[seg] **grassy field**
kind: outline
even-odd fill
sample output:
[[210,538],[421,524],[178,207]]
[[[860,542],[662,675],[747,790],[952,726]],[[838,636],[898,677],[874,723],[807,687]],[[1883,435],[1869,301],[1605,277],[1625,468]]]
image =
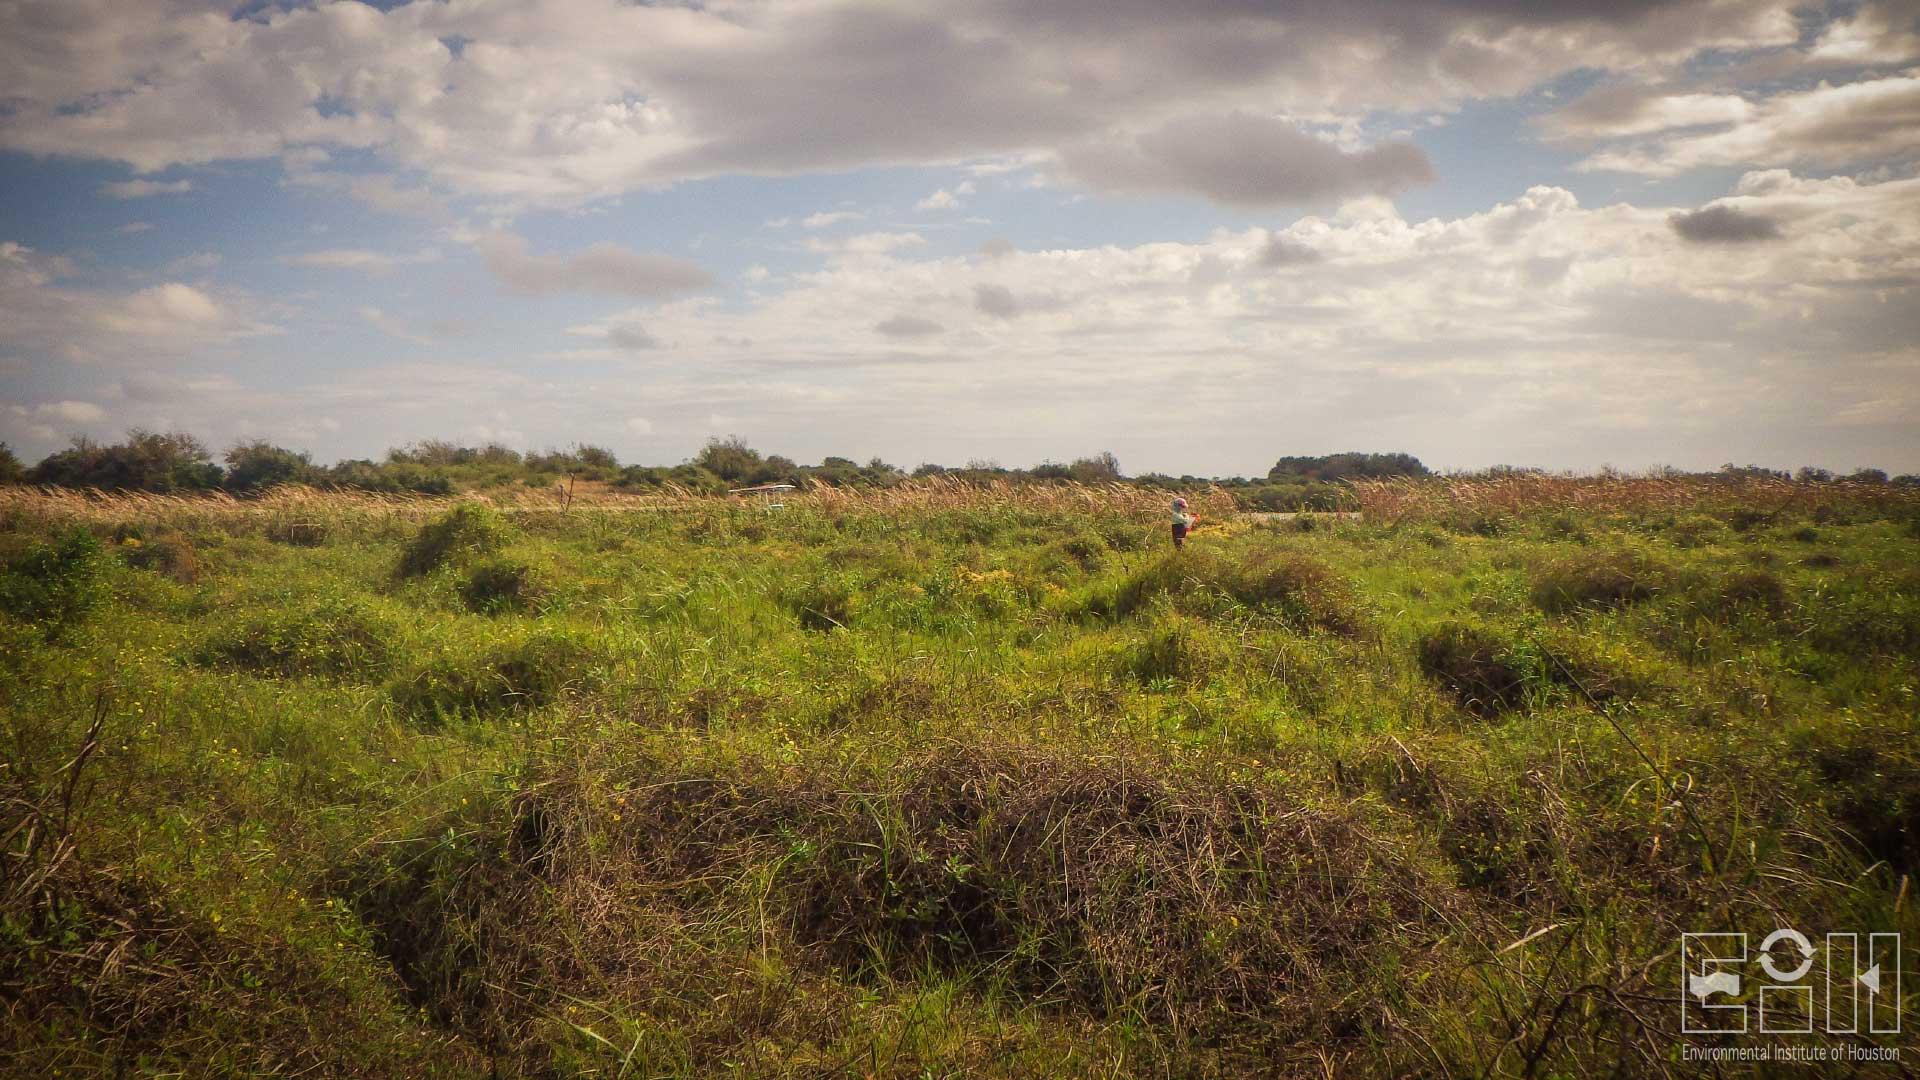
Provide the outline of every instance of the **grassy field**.
[[1361,520],[1240,521],[1223,498],[1194,495],[1205,522],[1181,553],[1169,549],[1158,495],[1116,489],[978,490],[949,485],[799,496],[779,511],[718,499],[528,501],[512,506],[294,494],[261,501],[0,495],[0,836],[0,1071],[10,1075],[779,1076],[1699,1075],[1681,1047],[1738,1044],[1678,1035],[1681,931],[1920,932],[1908,883],[1920,852],[1920,501],[1891,487],[1522,479],[1360,485]]

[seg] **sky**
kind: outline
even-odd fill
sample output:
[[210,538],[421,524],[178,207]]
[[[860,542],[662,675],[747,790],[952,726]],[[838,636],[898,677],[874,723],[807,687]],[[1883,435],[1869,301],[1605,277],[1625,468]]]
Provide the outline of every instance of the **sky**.
[[719,435],[794,458],[1023,465],[1113,451],[1128,472],[1260,475],[1281,455],[1400,450],[1439,468],[1713,468],[1728,463],[1920,472],[1920,0],[1414,0],[970,0],[966,3],[724,0],[686,4],[567,0],[208,4],[187,0],[0,0],[0,436],[23,460],[132,429],[191,431],[215,450],[260,437],[334,461],[430,437],[535,450],[597,443],[631,463],[676,464]]

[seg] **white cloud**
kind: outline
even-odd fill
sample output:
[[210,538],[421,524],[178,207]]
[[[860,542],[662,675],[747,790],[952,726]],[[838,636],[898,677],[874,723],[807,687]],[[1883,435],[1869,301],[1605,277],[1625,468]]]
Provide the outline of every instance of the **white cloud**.
[[0,312],[0,358],[15,354],[36,358],[35,363],[55,357],[78,362],[137,360],[145,362],[275,332],[260,303],[244,293],[171,281],[129,293],[77,288],[66,283],[74,268],[66,258],[43,254],[14,242],[0,242]]
[[1837,85],[1823,82],[1811,89],[1783,92],[1757,102],[1747,114],[1723,129],[1698,133],[1686,132],[1596,153],[1580,164],[1580,168],[1670,176],[1693,169],[1714,166],[1859,165],[1906,159],[1920,153],[1920,72]]
[[815,230],[846,222],[862,220],[866,215],[860,212],[847,210],[838,211],[821,211],[807,216],[799,221],[803,228]]
[[489,270],[512,291],[532,295],[571,292],[600,293],[641,297],[657,297],[704,289],[714,284],[711,276],[694,263],[666,255],[635,252],[610,243],[595,244],[573,255],[532,255],[524,238],[510,233],[498,232],[480,236],[475,243]]
[[1593,90],[1568,105],[1540,118],[1537,125],[1549,136],[1562,139],[1585,138],[1612,138],[1661,132],[1684,127],[1729,125],[1744,121],[1753,114],[1753,106],[1738,94],[1671,92],[1657,86],[1619,84]]
[[624,426],[629,433],[640,435],[651,435],[654,431],[654,424],[650,420],[640,417],[630,417],[625,421]]
[[411,253],[380,252],[364,249],[326,249],[282,257],[281,262],[288,265],[316,268],[357,271],[374,275],[386,275],[401,267],[436,262],[441,256],[437,250],[430,248]]
[[101,194],[113,199],[126,200],[173,194],[183,194],[194,190],[191,181],[185,179],[164,182],[141,179],[104,183],[100,189]]
[[35,417],[43,420],[82,424],[95,423],[105,420],[107,414],[101,407],[90,402],[71,400],[63,400],[36,406],[32,412]]
[[951,190],[942,187],[914,204],[917,210],[927,211],[956,209],[963,205],[961,196],[970,192],[971,184],[961,184],[960,188],[967,188],[969,191]]
[[151,223],[143,221],[132,221],[117,227],[115,231],[122,234],[137,234],[152,230],[154,227]]
[[410,344],[419,345],[428,345],[432,343],[431,339],[412,331],[404,321],[376,306],[363,306],[357,310],[363,321],[391,337]]

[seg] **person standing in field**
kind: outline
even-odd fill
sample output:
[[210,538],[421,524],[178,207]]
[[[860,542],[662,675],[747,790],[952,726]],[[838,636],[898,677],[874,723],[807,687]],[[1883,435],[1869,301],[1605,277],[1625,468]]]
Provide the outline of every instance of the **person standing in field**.
[[1189,513],[1187,500],[1183,497],[1176,497],[1172,503],[1172,525],[1171,532],[1173,544],[1177,550],[1183,546],[1187,535],[1198,520],[1197,515]]

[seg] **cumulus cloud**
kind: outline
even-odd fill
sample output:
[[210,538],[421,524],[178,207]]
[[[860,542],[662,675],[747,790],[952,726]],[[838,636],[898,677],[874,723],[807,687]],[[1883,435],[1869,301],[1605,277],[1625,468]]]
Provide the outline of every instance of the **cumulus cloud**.
[[0,243],[0,312],[0,359],[12,352],[42,358],[58,357],[73,361],[106,361],[174,355],[193,348],[215,346],[277,331],[263,315],[261,303],[243,293],[171,280],[128,293],[76,287],[68,280],[74,272],[71,261],[9,241]]
[[666,255],[636,252],[610,243],[595,244],[573,255],[536,255],[530,252],[526,240],[516,234],[497,232],[478,237],[475,244],[489,270],[512,291],[532,295],[572,292],[597,293],[638,297],[660,297],[708,288],[714,283],[710,275],[694,263]]
[[960,208],[963,204],[963,199],[974,194],[976,190],[974,182],[969,180],[961,182],[951,189],[941,188],[916,202],[915,209],[923,211],[950,210]]
[[1260,250],[1258,258],[1260,264],[1269,267],[1287,267],[1304,265],[1321,261],[1320,253],[1306,244],[1283,235],[1272,235]]
[[889,337],[900,338],[924,337],[943,333],[946,329],[943,325],[933,320],[918,316],[905,314],[897,314],[876,324],[874,328],[876,332]]
[[1732,206],[1717,205],[1690,212],[1676,212],[1668,218],[1669,224],[1682,239],[1694,243],[1750,243],[1775,239],[1780,236],[1779,225],[1770,218],[1742,211]]
[[1144,133],[1076,145],[1065,152],[1060,166],[1071,179],[1102,190],[1135,193],[1195,192],[1220,203],[1253,207],[1318,202],[1365,194],[1389,194],[1432,181],[1434,172],[1424,153],[1408,142],[1388,142],[1366,150],[1348,151],[1280,119],[1240,112],[1181,118]]
[[[1649,455],[1711,468],[1731,455],[1773,460],[1826,447],[1903,445],[1891,425],[1920,422],[1920,180],[1809,179],[1778,171],[1751,174],[1716,204],[1778,224],[1779,236],[1764,244],[1678,243],[1670,207],[1584,206],[1567,190],[1544,186],[1476,213],[1409,222],[1388,210],[1306,217],[1282,229],[1221,230],[1204,241],[1005,252],[997,259],[903,251],[833,263],[741,308],[682,301],[647,310],[650,329],[677,342],[753,339],[753,350],[689,349],[705,378],[670,392],[684,413],[749,409],[755,441],[797,450],[833,441],[806,435],[824,414],[902,445],[951,447],[962,457],[984,443],[1019,461],[1055,454],[1039,432],[1127,432],[1145,460],[1257,460],[1278,423],[1295,439],[1335,443],[1397,439],[1443,461],[1471,464],[1518,459],[1573,467],[1620,459],[1625,432]],[[873,311],[904,313],[948,328],[902,352],[899,339],[877,331]],[[1317,252],[1308,272],[1274,272],[1266,252]]]
[[1010,319],[1020,314],[1022,306],[1010,289],[1003,285],[991,283],[978,283],[973,288],[974,307],[978,312],[1002,319]]
[[[132,11],[110,0],[32,1],[11,12],[0,59],[9,81],[0,148],[125,162],[144,172],[221,160],[278,157],[303,178],[378,199],[373,184],[315,168],[330,151],[363,151],[429,186],[405,188],[430,209],[434,190],[520,203],[565,203],[730,172],[783,173],[1028,155],[1044,160],[1072,149],[1090,172],[1152,187],[1196,179],[1195,193],[1263,203],[1295,188],[1263,161],[1248,185],[1217,174],[1218,154],[1180,144],[1179,117],[1230,115],[1235,107],[1287,115],[1353,115],[1374,109],[1446,109],[1467,100],[1515,94],[1572,70],[1668,73],[1702,52],[1793,44],[1800,34],[1786,0],[1682,0],[1593,5],[1476,0],[1308,5],[1203,4],[1169,20],[1163,6],[1138,2],[897,6],[854,0],[798,5],[637,5],[614,0],[542,0],[528,7],[411,3],[386,9],[347,3],[265,10],[242,20],[190,0],[157,0]],[[1388,148],[1332,171],[1374,186],[1418,180],[1408,150]],[[1331,167],[1323,152],[1291,143],[1281,148],[1313,155],[1308,177]]]
[[194,189],[191,181],[184,179],[166,182],[141,179],[135,179],[130,181],[112,182],[101,185],[100,193],[112,199],[126,200],[171,194],[184,194]]

